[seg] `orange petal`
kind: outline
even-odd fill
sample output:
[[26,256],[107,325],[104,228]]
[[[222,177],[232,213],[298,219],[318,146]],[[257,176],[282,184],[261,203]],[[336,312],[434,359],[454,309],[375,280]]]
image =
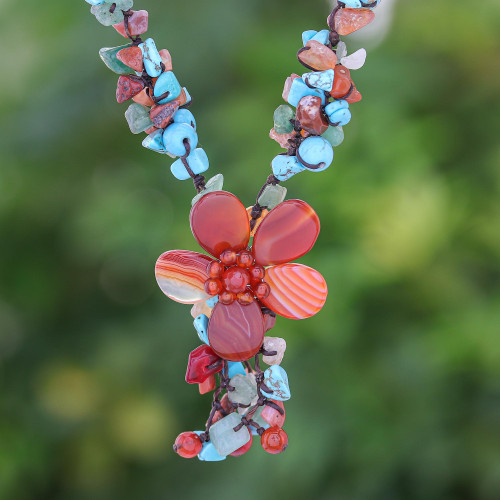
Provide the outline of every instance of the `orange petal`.
[[155,273],[157,282],[163,293],[173,300],[180,303],[187,304],[194,304],[201,301],[206,300],[211,297],[204,290],[205,281],[209,278],[207,271],[207,266],[213,259],[208,256],[195,252],[179,250],[174,250],[162,254],[157,261],[155,268]]
[[320,223],[317,215],[310,205],[300,200],[287,200],[276,207],[264,218],[255,235],[253,245],[253,252],[257,263],[264,266],[280,264],[292,261],[302,256],[311,250],[315,243],[320,231]]
[[284,317],[292,319],[303,319],[311,317],[321,310],[327,298],[327,287],[326,282],[321,274],[317,271],[309,267],[299,264],[292,263],[280,265],[267,269],[265,280],[271,288],[271,292],[267,298],[260,301],[266,306],[276,313]]
[[215,191],[205,195],[193,206],[190,216],[191,228],[194,236],[202,248],[218,259],[223,250],[230,248],[238,252],[247,247],[250,236],[250,229],[248,216],[245,208],[238,198],[232,194],[224,191]]

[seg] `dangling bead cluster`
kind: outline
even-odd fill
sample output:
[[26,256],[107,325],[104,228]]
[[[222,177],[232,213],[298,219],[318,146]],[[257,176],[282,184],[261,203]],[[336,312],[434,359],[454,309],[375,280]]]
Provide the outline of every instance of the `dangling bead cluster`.
[[[373,9],[380,1],[346,0],[339,2],[328,18],[328,29],[304,31],[303,44],[296,57],[307,70],[303,75],[293,74],[286,80],[283,97],[287,104],[276,109],[271,137],[287,150],[272,160],[272,173],[260,190],[254,205],[246,208],[236,196],[223,190],[223,176],[218,174],[206,182],[202,174],[210,167],[205,151],[199,147],[194,116],[186,107],[192,102],[188,91],[180,85],[172,70],[172,61],[168,50],[157,50],[154,40],[141,38],[148,28],[148,12],[132,10],[134,0],[85,0],[92,5],[91,11],[101,24],[114,27],[118,33],[129,39],[128,45],[101,49],[100,54],[105,64],[119,76],[116,96],[118,102],[132,101],[125,114],[131,131],[135,134],[145,132],[144,147],[177,158],[170,168],[178,180],[192,179],[197,192],[192,202],[190,225],[194,237],[205,253],[174,249],[161,255],[156,264],[155,272],[158,285],[166,296],[182,304],[191,304],[195,329],[202,344],[190,353],[185,379],[187,383],[197,385],[201,394],[213,392],[212,409],[203,431],[183,432],[175,439],[174,450],[180,457],[216,461],[246,453],[257,435],[264,450],[272,455],[283,452],[288,447],[288,437],[283,428],[285,417],[284,402],[291,398],[288,377],[281,365],[287,347],[284,338],[266,336],[275,325],[277,315],[292,319],[307,319],[321,310],[327,298],[327,283],[318,271],[293,261],[307,254],[314,246],[320,231],[319,218],[309,204],[300,200],[285,200],[287,191],[280,183],[303,171],[323,172],[331,165],[334,155],[333,149],[343,141],[343,128],[351,119],[350,105],[362,99],[351,77],[351,71],[361,68],[367,55],[363,48],[350,55],[340,37],[360,29],[374,19]],[[261,370],[261,361],[269,367]]]

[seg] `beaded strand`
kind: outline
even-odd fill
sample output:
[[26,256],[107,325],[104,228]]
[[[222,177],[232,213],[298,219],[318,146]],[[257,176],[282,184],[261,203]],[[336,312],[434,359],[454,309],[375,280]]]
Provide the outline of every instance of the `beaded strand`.
[[[362,99],[351,77],[351,71],[363,67],[367,53],[363,48],[350,55],[340,37],[355,32],[373,21],[375,8],[381,1],[340,0],[327,19],[328,29],[305,31],[302,35],[303,46],[297,53],[298,60],[308,71],[301,75],[293,74],[286,80],[283,95],[286,104],[279,106],[274,113],[274,126],[269,135],[285,150],[271,161],[272,173],[258,192],[254,205],[247,208],[233,194],[223,191],[223,178],[220,173],[205,182],[203,174],[209,167],[208,155],[198,145],[195,117],[187,108],[193,102],[186,88],[181,86],[174,73],[169,50],[158,50],[153,39],[141,40],[148,28],[148,12],[132,10],[134,0],[85,0],[92,5],[91,12],[101,24],[112,27],[130,42],[118,47],[100,49],[100,56],[108,68],[119,75],[116,96],[118,103],[133,100],[124,115],[133,134],[147,133],[142,146],[175,159],[170,170],[178,180],[192,179],[197,193],[192,202],[190,224],[194,237],[207,254],[181,250],[166,251],[157,261],[155,271],[158,284],[163,293],[177,302],[193,305],[191,312],[201,345],[189,354],[186,382],[198,385],[200,394],[213,392],[212,407],[204,431],[182,432],[175,441],[174,450],[180,457],[212,461],[224,460],[228,456],[240,456],[251,448],[254,436],[258,436],[265,451],[272,454],[282,453],[288,447],[288,437],[283,428],[285,417],[284,402],[291,398],[288,377],[281,365],[286,348],[285,339],[265,336],[275,325],[277,315],[293,319],[306,319],[320,311],[327,298],[327,283],[318,271],[293,261],[311,251],[319,234],[319,219],[310,205],[300,200],[285,200],[287,190],[280,184],[303,171],[320,172],[329,168],[334,158],[334,148],[343,143],[343,127],[351,121],[350,105]],[[270,366],[262,371],[261,361]]]

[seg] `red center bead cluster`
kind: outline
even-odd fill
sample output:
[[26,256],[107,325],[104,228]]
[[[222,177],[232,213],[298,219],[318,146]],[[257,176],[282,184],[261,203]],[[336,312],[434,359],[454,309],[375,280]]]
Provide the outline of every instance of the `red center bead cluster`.
[[236,300],[242,305],[247,305],[251,303],[256,299],[264,299],[270,294],[270,286],[264,281],[265,273],[265,268],[259,265],[255,265],[255,260],[253,254],[248,250],[243,250],[238,253],[231,249],[225,249],[220,256],[220,260],[215,260],[209,263],[207,270],[210,277],[205,283],[205,291],[212,296],[219,295],[219,302],[225,305],[230,305]]

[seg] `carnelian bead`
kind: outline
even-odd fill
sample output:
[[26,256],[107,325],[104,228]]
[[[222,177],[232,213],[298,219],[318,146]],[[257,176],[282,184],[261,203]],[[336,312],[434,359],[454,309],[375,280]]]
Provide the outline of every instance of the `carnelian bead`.
[[253,255],[248,251],[245,250],[240,252],[237,256],[237,265],[240,267],[244,268],[248,268],[253,264],[254,260]]
[[222,290],[223,289],[221,281],[219,279],[211,278],[206,281],[204,286],[206,293],[212,296],[218,295]]
[[221,253],[220,258],[221,262],[226,266],[231,266],[235,264],[236,264],[237,258],[237,254],[234,250],[228,249],[226,249]]
[[237,298],[238,302],[242,305],[248,305],[254,301],[254,297],[252,293],[248,291],[237,294]]
[[249,269],[250,276],[251,278],[251,282],[253,285],[259,282],[264,278],[265,274],[265,269],[264,267],[259,265],[255,265]]
[[194,458],[201,452],[203,445],[199,436],[192,432],[185,432],[180,434],[177,438],[173,447],[174,451],[180,456],[184,458]]
[[276,426],[269,428],[265,430],[261,437],[261,444],[264,449],[267,453],[273,454],[277,454],[281,453],[287,449],[288,443],[288,436],[284,430]]
[[250,440],[243,446],[229,455],[236,457],[237,457],[242,455],[249,451],[253,443],[253,437],[251,431],[247,428],[249,432],[250,436]]
[[220,262],[216,261],[211,261],[207,268],[207,272],[211,278],[220,278],[221,275],[224,270],[224,267]]
[[225,290],[233,293],[238,294],[244,292],[246,288],[250,283],[250,276],[249,272],[245,270],[238,267],[231,267],[225,271],[222,277],[222,283]]
[[229,305],[233,303],[236,299],[236,294],[227,291],[223,291],[219,296],[219,302],[225,305]]
[[268,297],[270,293],[270,288],[268,284],[264,282],[260,282],[254,287],[254,291],[257,298],[260,300],[264,299]]

